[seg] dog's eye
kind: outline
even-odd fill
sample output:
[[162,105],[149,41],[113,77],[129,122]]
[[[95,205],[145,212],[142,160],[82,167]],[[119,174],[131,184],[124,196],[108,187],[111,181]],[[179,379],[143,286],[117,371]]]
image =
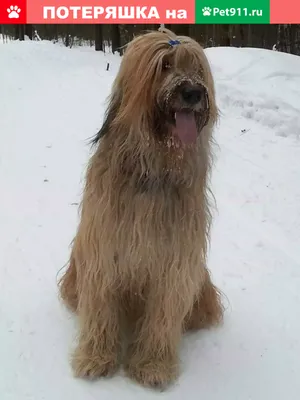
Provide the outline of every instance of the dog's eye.
[[164,62],[162,66],[163,71],[164,70],[167,70],[171,68],[171,67],[170,63],[166,62]]

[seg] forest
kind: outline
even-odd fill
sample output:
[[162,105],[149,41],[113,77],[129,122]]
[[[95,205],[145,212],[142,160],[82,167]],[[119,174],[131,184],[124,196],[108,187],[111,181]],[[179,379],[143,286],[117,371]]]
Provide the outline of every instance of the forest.
[[[270,49],[293,54],[300,55],[300,24],[275,24],[271,25],[239,24],[232,25],[226,24],[201,24],[197,25],[193,24],[172,24],[164,26],[179,35],[186,35],[192,37],[205,47],[229,46],[238,47],[252,47]],[[149,24],[126,24],[52,24],[34,25],[28,24],[26,25],[0,25],[0,33],[2,33],[2,40],[24,40],[26,36],[32,40],[49,40],[55,42],[62,41],[65,46],[69,47],[87,44],[94,47],[96,51],[105,51],[108,46],[113,53],[117,51],[122,55],[122,47],[127,43],[136,35],[148,30],[158,29],[159,25]]]

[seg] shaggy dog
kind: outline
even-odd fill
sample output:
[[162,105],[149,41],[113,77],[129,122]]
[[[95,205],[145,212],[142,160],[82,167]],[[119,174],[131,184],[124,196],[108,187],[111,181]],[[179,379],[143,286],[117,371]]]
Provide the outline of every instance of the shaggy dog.
[[178,352],[181,336],[186,331],[210,327],[222,321],[223,310],[218,289],[212,283],[206,263],[211,221],[208,183],[212,161],[212,131],[218,115],[215,99],[214,83],[208,61],[200,45],[189,37],[177,37],[167,29],[138,36],[127,47],[113,86],[103,126],[94,139],[96,149],[89,162],[81,208],[81,217],[77,233],[74,239],[68,267],[60,283],[60,294],[66,305],[78,315],[79,327],[78,345],[71,360],[75,376],[93,378],[114,374],[121,361],[123,332],[129,332],[124,362],[124,368],[128,376],[144,385],[162,387],[174,381],[180,374]]

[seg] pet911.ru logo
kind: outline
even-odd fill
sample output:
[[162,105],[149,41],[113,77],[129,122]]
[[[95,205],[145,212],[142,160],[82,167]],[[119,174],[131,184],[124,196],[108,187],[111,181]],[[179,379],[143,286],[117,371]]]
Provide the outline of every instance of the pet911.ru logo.
[[209,8],[211,7],[203,7],[202,9],[202,13],[204,17],[208,17],[212,16],[216,17],[231,17],[235,16],[244,17],[251,17],[249,16],[258,17],[262,17],[263,15],[263,10],[261,9],[236,8],[231,8],[221,9],[217,7]]

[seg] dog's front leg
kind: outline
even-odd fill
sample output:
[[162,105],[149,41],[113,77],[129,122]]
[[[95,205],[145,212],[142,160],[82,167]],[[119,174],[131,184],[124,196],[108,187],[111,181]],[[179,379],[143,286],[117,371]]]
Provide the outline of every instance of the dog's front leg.
[[146,386],[163,388],[177,378],[179,373],[179,368],[178,349],[180,342],[185,311],[185,307],[184,300],[179,298],[178,293],[174,292],[170,297],[170,293],[161,291],[161,296],[150,296],[145,308],[145,313],[141,319],[137,322],[135,335],[133,341],[129,347],[127,354],[127,362],[125,367],[129,376],[136,381]]
[[72,364],[75,376],[94,378],[111,375],[117,370],[120,345],[119,308],[118,300],[109,288],[100,287],[89,282],[87,282],[81,287],[78,308],[79,326],[80,332],[78,345],[73,355]]

